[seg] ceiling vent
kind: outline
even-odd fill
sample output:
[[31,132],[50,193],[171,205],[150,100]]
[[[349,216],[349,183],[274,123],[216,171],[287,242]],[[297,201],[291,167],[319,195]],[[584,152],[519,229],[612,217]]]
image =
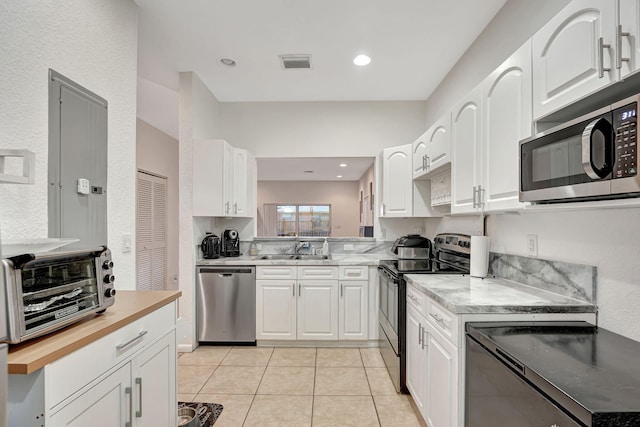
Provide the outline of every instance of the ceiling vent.
[[311,55],[280,55],[280,60],[281,58],[283,69],[311,69]]

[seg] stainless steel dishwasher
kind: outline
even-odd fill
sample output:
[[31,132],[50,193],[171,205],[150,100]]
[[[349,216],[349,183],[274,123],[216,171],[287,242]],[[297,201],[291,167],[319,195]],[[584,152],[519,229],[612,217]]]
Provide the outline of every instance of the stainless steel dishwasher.
[[197,334],[199,342],[234,343],[256,343],[256,299],[255,266],[197,266],[197,313]]

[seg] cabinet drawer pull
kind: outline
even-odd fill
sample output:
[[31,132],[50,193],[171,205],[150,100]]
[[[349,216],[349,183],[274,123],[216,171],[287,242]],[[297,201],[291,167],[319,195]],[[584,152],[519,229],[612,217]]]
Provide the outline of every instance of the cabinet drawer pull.
[[132,427],[132,419],[133,407],[132,388],[130,387],[126,387],[125,390],[125,395],[129,396],[128,401],[129,399],[129,417],[127,421],[125,423],[125,427]]
[[138,335],[126,342],[118,345],[116,347],[117,350],[122,350],[128,346],[148,333],[148,331],[144,330],[143,330],[138,333]]
[[136,379],[135,377],[135,384],[139,386],[139,405],[135,415],[138,419],[142,417],[142,379],[141,377],[137,377]]
[[440,315],[431,313],[430,315],[439,323],[441,323],[444,327],[444,318]]

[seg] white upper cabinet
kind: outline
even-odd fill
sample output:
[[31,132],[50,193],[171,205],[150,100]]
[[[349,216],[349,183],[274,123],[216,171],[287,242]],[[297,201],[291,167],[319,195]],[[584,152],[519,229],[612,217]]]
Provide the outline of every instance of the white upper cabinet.
[[617,0],[618,10],[618,25],[616,29],[616,66],[620,71],[620,77],[624,78],[640,69],[640,38],[640,0]]
[[533,36],[533,117],[537,119],[549,114],[617,80],[618,74],[615,62],[616,36],[615,0],[575,0],[570,3]]
[[451,163],[450,153],[451,149],[451,115],[447,114],[435,123],[417,140],[413,144],[413,178],[416,179],[429,177]]
[[482,127],[484,147],[483,198],[485,211],[519,208],[523,206],[519,201],[519,174],[518,159],[519,141],[530,136],[532,132],[531,44],[529,40],[490,75],[482,84],[483,111],[483,122]]
[[452,162],[452,188],[451,213],[468,213],[478,211],[481,205],[478,201],[480,193],[479,185],[482,181],[481,168],[482,163],[481,124],[482,120],[481,111],[482,96],[481,87],[478,86],[466,96],[452,110],[451,142]]
[[255,215],[256,180],[255,167],[255,159],[248,151],[236,148],[222,140],[194,140],[193,145],[193,216],[251,217]]
[[382,153],[382,179],[383,183],[382,200],[382,217],[409,217],[413,215],[413,190],[412,167],[412,144],[405,145],[384,149]]

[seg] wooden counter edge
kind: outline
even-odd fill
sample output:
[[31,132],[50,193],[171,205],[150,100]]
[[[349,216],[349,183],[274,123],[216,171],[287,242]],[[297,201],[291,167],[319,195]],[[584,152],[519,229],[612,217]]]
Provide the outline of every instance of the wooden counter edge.
[[[182,295],[181,291],[158,291],[166,294],[152,303],[130,313],[118,320],[109,322],[103,327],[95,329],[95,322],[105,321],[105,316],[110,310],[117,311],[117,304],[107,309],[106,314],[89,317],[60,330],[36,339],[10,347],[8,361],[8,374],[28,375],[61,358],[113,332],[178,299]],[[87,333],[80,338],[71,340],[63,345],[57,344],[60,340],[68,335],[72,337],[83,329],[90,329]],[[132,295],[136,293],[146,291],[119,291],[119,294]],[[56,341],[56,345],[48,345],[52,341]],[[49,350],[51,346],[55,347]]]

